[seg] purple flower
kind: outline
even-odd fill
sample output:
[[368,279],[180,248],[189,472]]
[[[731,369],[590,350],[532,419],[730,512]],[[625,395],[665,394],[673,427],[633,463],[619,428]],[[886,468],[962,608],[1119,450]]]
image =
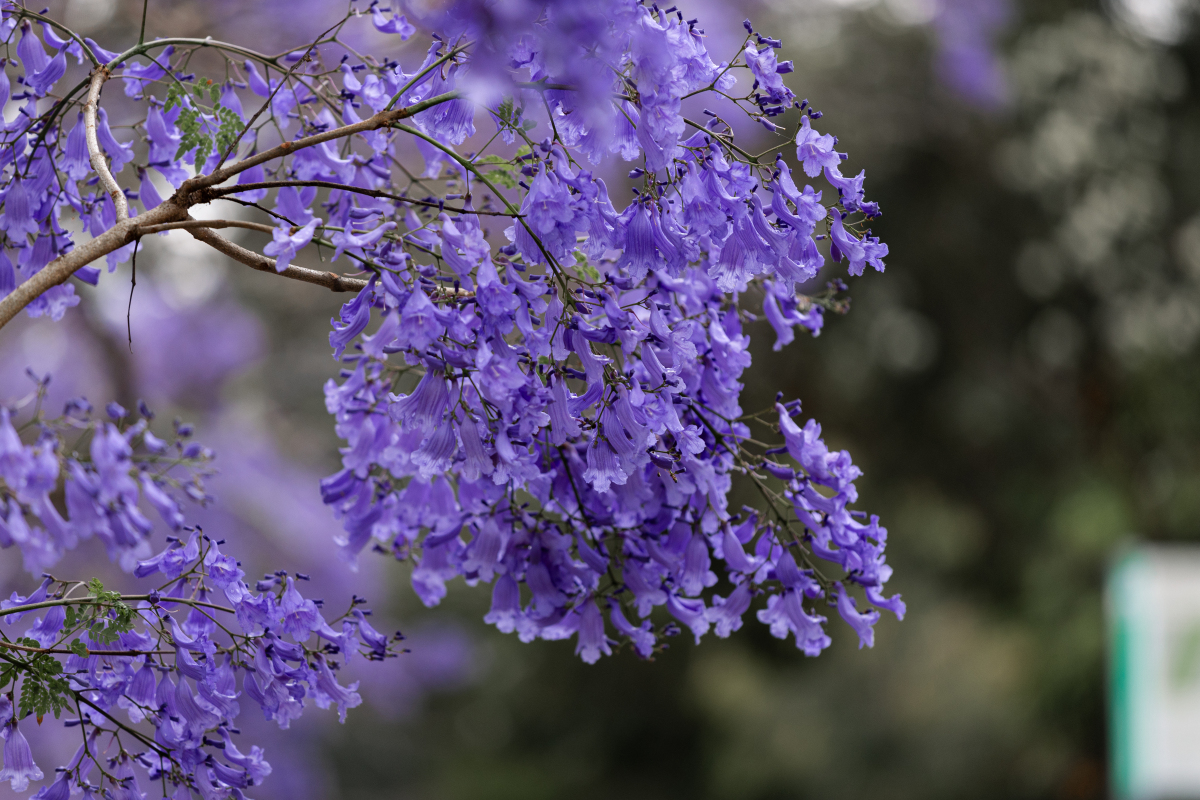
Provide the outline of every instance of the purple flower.
[[184,522],[184,516],[179,507],[178,503],[157,485],[148,473],[143,473],[141,477],[141,484],[142,492],[147,500],[155,509],[166,524],[173,530],[179,530]]
[[709,615],[703,599],[684,599],[669,594],[666,604],[668,611],[678,620],[691,630],[698,645],[702,636],[707,633],[710,627]]
[[[777,62],[774,48],[768,45],[759,50],[752,44],[748,44],[744,52],[745,60],[759,86],[766,94],[766,100],[777,106],[790,104],[795,96],[782,80],[782,75],[791,71],[791,62],[786,62],[782,65]],[[809,119],[805,115],[804,122]]]
[[56,779],[53,783],[48,786],[43,786],[32,796],[31,800],[67,800],[70,796],[70,778],[69,773],[63,771]]
[[359,706],[362,701],[361,696],[355,691],[358,686],[358,681],[345,688],[339,684],[329,667],[324,657],[319,655],[315,658],[317,664],[314,699],[319,707],[327,709],[331,705],[337,705],[340,722],[345,723],[347,709]]
[[604,620],[594,600],[587,600],[579,612],[579,620],[578,639],[575,651],[587,664],[594,664],[602,655],[611,655],[611,650],[604,628]]
[[60,605],[47,609],[44,617],[39,619],[26,633],[27,637],[35,639],[45,648],[49,648],[57,640],[58,636],[64,625],[66,614],[65,608]]
[[241,581],[245,573],[241,570],[237,561],[230,556],[221,553],[217,545],[213,543],[206,554],[204,561],[208,576],[215,586],[223,590],[230,601],[236,603],[246,596],[247,590]]
[[24,792],[30,781],[37,781],[43,779],[43,773],[34,761],[28,742],[19,729],[17,722],[12,716],[11,701],[3,700],[7,708],[0,704],[0,711],[8,711],[2,716],[9,719],[2,731],[5,741],[3,749],[4,759],[4,768],[0,773],[0,782],[9,781],[11,789],[15,792]]
[[411,395],[398,397],[388,408],[388,412],[392,419],[404,425],[410,425],[420,431],[429,431],[442,422],[442,418],[449,401],[449,386],[442,373],[431,369],[424,375]]
[[598,434],[587,449],[587,470],[583,475],[583,479],[591,484],[596,492],[607,492],[611,484],[624,485],[628,476],[621,468],[615,452],[605,437]]
[[849,596],[842,583],[836,584],[837,592],[837,607],[840,615],[855,630],[859,637],[859,650],[864,646],[873,647],[874,641],[874,626],[880,617],[879,612],[872,610],[861,612],[857,611],[855,599]]
[[282,596],[279,608],[282,619],[283,631],[298,641],[307,641],[312,631],[323,624],[316,606],[312,600],[303,598],[295,587],[293,578],[287,577],[287,587]]
[[716,575],[709,569],[710,565],[709,548],[702,534],[694,533],[687,544],[684,560],[684,568],[679,580],[680,587],[685,595],[694,596],[700,594],[703,588],[713,586],[717,581]]
[[319,220],[313,219],[306,224],[298,228],[281,225],[276,227],[273,232],[273,240],[262,250],[266,255],[275,256],[276,260],[275,268],[277,272],[284,272],[288,267],[298,251],[310,243]]
[[749,608],[752,597],[749,583],[742,583],[735,588],[727,598],[714,597],[714,605],[708,609],[707,613],[709,622],[713,624],[716,635],[721,638],[726,638],[733,632],[741,628],[743,615]]
[[653,654],[655,639],[651,624],[647,621],[642,623],[640,627],[636,627],[629,623],[621,610],[620,605],[614,602],[610,602],[610,618],[617,631],[630,639],[637,654],[642,658],[648,658]]
[[414,34],[416,30],[414,26],[410,24],[403,15],[394,14],[390,20],[384,16],[379,6],[375,5],[371,8],[373,25],[378,32],[399,35],[402,41],[406,40]]
[[825,634],[822,624],[826,621],[824,617],[808,614],[804,609],[802,603],[802,595],[794,590],[787,590],[781,595],[773,595],[769,598],[767,608],[757,611],[757,618],[762,622],[769,625],[771,634],[777,638],[786,638],[789,632],[794,634],[796,646],[810,656],[816,656],[830,644],[830,638]]
[[373,282],[358,293],[352,300],[343,305],[339,315],[339,319],[332,320],[333,330],[330,334],[330,343],[334,350],[334,358],[340,358],[348,344],[366,328],[370,320],[370,298],[374,291]]
[[495,626],[503,633],[510,633],[515,630],[522,616],[520,604],[520,589],[518,583],[511,575],[506,574],[498,577],[494,585],[492,603],[489,613],[484,617],[484,621]]
[[888,247],[877,239],[869,236],[859,240],[844,229],[841,215],[835,210],[831,210],[831,236],[838,260],[845,256],[848,262],[848,274],[855,276],[861,275],[866,264],[870,264],[879,272],[884,271],[883,257],[888,254]]
[[796,136],[797,158],[802,162],[805,173],[810,177],[815,177],[825,170],[836,169],[843,157],[834,150],[836,139],[830,134],[822,135],[812,128],[809,116],[805,114],[801,120],[801,126]]
[[0,217],[0,227],[12,237],[20,237],[26,235],[38,233],[38,226],[33,217],[33,212],[37,199],[30,196],[28,182],[15,177],[4,196],[4,204],[3,213]]
[[442,335],[446,329],[437,316],[436,309],[426,293],[417,287],[409,296],[398,317],[399,323],[395,338],[398,345],[402,347],[410,347],[422,352],[433,341]]

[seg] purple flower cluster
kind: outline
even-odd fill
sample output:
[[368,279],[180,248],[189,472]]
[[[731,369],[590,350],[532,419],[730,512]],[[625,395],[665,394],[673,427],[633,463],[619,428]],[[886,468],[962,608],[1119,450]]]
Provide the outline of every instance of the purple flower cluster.
[[[345,370],[326,386],[326,403],[344,440],[343,470],[322,482],[322,492],[344,522],[344,551],[351,560],[369,546],[413,562],[412,587],[428,606],[440,602],[452,577],[493,584],[489,622],[526,640],[576,638],[576,652],[589,663],[623,643],[648,658],[678,626],[648,619],[659,605],[698,638],[708,631],[727,637],[756,603],[760,620],[813,656],[829,643],[814,601],[829,601],[869,645],[878,612],[858,609],[847,587],[861,586],[869,603],[904,614],[900,599],[884,597],[886,529],[850,509],[858,473],[847,453],[827,451],[815,422],[796,428],[797,402],[770,415],[742,413],[740,377],[751,362],[740,297],[758,294],[783,346],[798,325],[819,333],[824,308],[795,288],[814,279],[826,262],[818,240],[830,239],[829,254],[859,276],[867,263],[881,271],[887,245],[858,229],[880,210],[863,197],[863,175],[843,178],[834,138],[812,129],[813,113],[783,85],[772,39],[752,33],[734,65],[713,63],[694,24],[666,12],[620,3],[604,12],[602,46],[590,49],[567,37],[562,5],[548,4],[544,16],[454,28],[453,20],[484,20],[473,3],[459,3],[439,18],[444,37],[465,29],[489,44],[488,63],[506,64],[515,96],[491,108],[499,133],[528,142],[510,162],[523,190],[517,207],[482,170],[452,149],[470,134],[470,116],[448,104],[417,127],[468,188],[463,208],[417,214],[403,202],[362,198],[350,188],[332,193],[326,205],[348,231],[356,220],[404,220],[358,252],[376,276],[334,321],[330,341]],[[732,130],[716,112],[687,135],[684,97],[733,91],[735,69],[749,68],[755,86],[738,108],[766,122],[791,106],[802,107],[796,157],[811,178],[824,174],[840,200],[830,208],[810,185],[799,188],[781,156],[767,167],[734,144]],[[602,164],[613,155],[641,160],[634,202],[616,208],[605,181],[579,163]],[[550,69],[576,61],[609,57],[605,93],[591,96]],[[550,138],[532,143],[513,108],[533,106],[529,92],[544,94]],[[735,475],[754,483],[768,504],[764,511],[736,512],[727,506]],[[772,460],[750,426],[781,432],[799,469]],[[441,84],[400,94],[408,104],[445,92],[457,70],[451,66]],[[505,247],[490,243],[487,215],[511,216]],[[360,187],[378,189],[386,182],[364,168]],[[845,573],[835,581],[817,568],[823,558]],[[424,63],[433,63],[445,47],[437,41]]]
[[[813,127],[822,116],[788,89],[778,41],[745,26],[746,35],[728,61],[713,60],[698,24],[679,11],[623,0],[494,3],[460,0],[405,15],[374,2],[335,25],[324,44],[274,58],[206,40],[228,60],[222,84],[186,73],[190,47],[148,42],[120,55],[31,24],[41,16],[5,4],[0,33],[17,38],[24,112],[3,130],[0,289],[26,279],[75,246],[59,220],[68,204],[94,238],[121,223],[131,234],[106,253],[110,267],[133,254],[138,230],[120,222],[110,194],[91,188],[91,167],[106,155],[115,174],[132,162],[140,183],[124,197],[179,216],[191,205],[226,197],[271,217],[273,234],[264,251],[280,274],[326,284],[329,274],[295,268],[314,245],[370,277],[333,322],[330,343],[344,369],[324,390],[343,448],[343,470],[321,482],[322,495],[344,524],[343,552],[352,561],[369,546],[413,563],[413,588],[427,605],[439,603],[453,578],[493,586],[489,622],[526,640],[576,638],[576,652],[589,663],[623,645],[649,658],[680,630],[729,636],[749,613],[812,656],[829,645],[821,604],[834,606],[868,646],[881,608],[904,614],[899,596],[886,596],[885,528],[854,509],[858,471],[847,453],[828,450],[815,421],[797,424],[798,400],[748,414],[741,408],[742,375],[751,363],[746,327],[760,308],[783,347],[801,326],[816,335],[828,310],[844,311],[839,278],[823,294],[805,294],[823,269],[843,260],[851,277],[883,267],[888,248],[866,227],[881,211],[864,193],[864,173],[844,176],[836,138]],[[93,626],[66,662],[86,743],[115,707],[133,708],[154,731],[143,753],[110,756],[105,779],[127,787],[139,769],[210,797],[234,795],[266,773],[227,741],[237,714],[236,677],[269,718],[286,727],[308,699],[343,712],[359,698],[334,680],[332,655],[389,655],[389,641],[353,606],[335,629],[282,571],[248,587],[236,562],[197,531],[186,537],[176,491],[203,500],[203,489],[152,468],[172,446],[176,461],[207,457],[195,444],[168,445],[112,406],[113,425],[91,423],[77,403],[59,424],[87,429],[90,458],[63,455],[58,435],[37,416],[25,443],[6,412],[0,422],[4,542],[18,544],[34,572],[92,534],[141,579],[161,573],[167,583],[138,602],[146,632],[122,628],[119,652],[97,657]],[[66,72],[65,54],[107,64],[144,111],[135,124],[148,144],[144,154],[113,137],[104,108],[64,133],[71,94],[46,114],[37,103]],[[398,42],[423,25],[433,40],[420,64],[359,55],[336,38],[356,15]],[[787,139],[756,156],[728,120],[742,115]],[[143,499],[178,536],[150,559]],[[58,316],[75,299],[70,286],[45,292],[28,310]],[[608,186],[620,162],[632,162],[633,200],[617,202]],[[729,508],[735,481],[760,493],[760,508]],[[30,641],[60,643],[62,627],[43,621]],[[149,169],[180,190],[164,206]],[[212,623],[211,611],[232,615],[241,634]],[[111,603],[102,631],[124,619],[114,599]],[[69,608],[72,585],[52,582],[62,603]],[[86,785],[80,761],[62,779]],[[793,168],[828,186],[798,185]],[[480,114],[496,128],[490,137],[475,128]],[[100,271],[87,266],[74,274],[94,282]]]
[[[5,636],[5,682],[46,669],[43,659],[54,658],[63,684],[53,690],[61,702],[39,708],[29,677],[0,700],[5,779],[15,792],[44,777],[18,724],[26,715],[68,712],[67,728],[78,728],[81,743],[75,755],[35,797],[62,800],[82,789],[88,796],[108,784],[104,796],[143,797],[141,782],[174,786],[180,799],[194,791],[204,798],[242,797],[242,790],[258,784],[272,771],[260,747],[236,744],[243,697],[254,701],[266,718],[286,729],[308,704],[337,709],[340,719],[361,702],[355,684],[341,685],[335,671],[356,654],[375,661],[395,656],[400,638],[376,631],[357,597],[347,612],[327,622],[320,601],[304,597],[295,584],[308,576],[279,571],[249,585],[239,562],[197,528],[185,527],[175,489],[203,500],[200,482],[165,478],[169,467],[182,463],[193,468],[212,457],[205,448],[184,441],[191,431],[177,423],[175,444],[168,445],[148,430],[149,412],[142,404],[140,421],[127,425],[130,415],[114,403],[106,411],[117,424],[90,421],[86,400],[70,402],[63,417],[48,421],[38,412],[21,430],[34,444],[24,444],[8,408],[0,409],[0,492],[7,509],[0,527],[0,545],[19,545],[33,570],[94,534],[135,578],[154,583],[135,596],[104,591],[101,585],[45,576],[37,590],[0,601],[0,623],[24,629],[14,650]],[[172,532],[164,549],[151,557],[147,541],[152,525],[139,509],[139,499],[154,509]],[[90,457],[63,458],[62,436],[69,431],[91,439]]]
[[[148,427],[153,414],[141,403],[141,418],[112,402],[106,408],[107,421],[92,419],[92,405],[83,397],[67,402],[62,418],[48,422],[39,414],[22,426],[31,441],[23,442],[8,408],[0,407],[0,548],[19,547],[27,570],[35,575],[57,564],[64,552],[93,537],[103,543],[110,559],[127,570],[149,553],[153,521],[142,511],[143,500],[171,531],[179,531],[184,522],[180,495],[201,503],[207,498],[201,478],[212,451],[190,440],[192,427],[176,422],[173,442],[158,438]],[[70,433],[87,446],[86,456],[65,452],[63,437]]]

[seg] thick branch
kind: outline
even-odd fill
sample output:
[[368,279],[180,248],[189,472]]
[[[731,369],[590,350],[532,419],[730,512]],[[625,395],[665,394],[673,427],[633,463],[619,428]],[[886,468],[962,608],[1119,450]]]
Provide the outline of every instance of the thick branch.
[[186,215],[185,210],[169,200],[134,219],[127,218],[117,222],[111,229],[52,261],[47,266],[19,285],[7,296],[0,300],[0,328],[6,324],[31,302],[49,289],[66,281],[79,269],[133,241],[136,237],[137,223],[152,225],[181,218]]
[[128,207],[126,198],[110,171],[97,139],[97,124],[98,104],[102,85],[111,76],[108,67],[96,67],[92,74],[87,98],[84,109],[86,141],[91,165],[98,175],[101,183],[114,202],[118,223],[128,219]]
[[331,272],[322,272],[294,266],[290,266],[282,272],[275,272],[276,260],[239,246],[206,227],[187,228],[193,237],[235,260],[253,269],[278,275],[314,285],[322,286],[336,292],[360,292],[369,282],[362,279],[346,278]]

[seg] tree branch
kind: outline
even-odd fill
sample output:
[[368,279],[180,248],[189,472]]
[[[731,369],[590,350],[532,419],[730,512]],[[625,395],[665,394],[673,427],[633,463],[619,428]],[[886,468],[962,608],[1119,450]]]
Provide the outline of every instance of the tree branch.
[[102,84],[110,78],[109,69],[103,65],[93,70],[86,102],[84,108],[86,142],[91,165],[98,175],[101,183],[114,202],[118,223],[127,220],[129,216],[127,201],[122,191],[110,171],[97,139],[97,123],[98,105]]
[[186,230],[205,228],[213,229],[240,228],[272,234],[275,228],[269,225],[239,220],[212,220],[188,219],[179,221],[150,225],[142,225],[137,228],[138,235],[147,235],[165,231],[181,229]]
[[181,197],[205,188],[216,186],[250,168],[293,153],[298,150],[356,134],[389,127],[399,120],[411,117],[429,108],[462,97],[462,92],[454,91],[439,95],[403,108],[380,112],[361,122],[325,131],[293,141],[285,142],[268,150],[217,170],[210,174],[191,178],[183,183],[176,194]]
[[[174,654],[175,650],[93,650],[87,647],[87,656],[94,656],[111,657],[128,656],[135,657],[139,655],[169,655]],[[45,648],[26,646],[0,640],[0,648],[9,649],[37,654],[72,655],[75,651],[65,648]]]
[[[30,303],[49,289],[64,282],[79,269],[133,241],[140,235],[139,229],[188,219],[187,208],[208,200],[203,192],[252,167],[318,144],[364,132],[392,126],[395,122],[461,96],[461,92],[448,92],[404,108],[381,112],[362,122],[326,131],[281,145],[218,170],[209,175],[187,179],[173,196],[133,219],[129,217],[126,198],[109,170],[96,136],[96,121],[101,86],[110,76],[109,68],[101,66],[92,73],[85,110],[85,130],[91,165],[114,202],[118,220],[111,229],[55,259],[0,300],[0,328],[5,325]],[[274,272],[274,260],[235,245],[212,231],[210,225],[192,230],[193,236],[240,262],[257,270]],[[360,291],[367,281],[290,266],[281,275],[337,291]],[[158,46],[165,41],[159,40],[140,47]],[[484,179],[485,184],[502,199],[501,195]],[[123,53],[116,63],[128,56]],[[416,130],[403,126],[408,133]]]
[[79,269],[129,243],[134,240],[138,223],[149,225],[179,219],[186,215],[186,211],[170,199],[134,219],[127,218],[118,222],[112,228],[88,242],[53,260],[47,266],[19,285],[8,295],[0,301],[0,328],[6,324],[31,302],[49,289],[66,281]]
[[458,213],[494,216],[513,217],[522,215],[503,212],[481,211],[451,206],[425,200],[419,200],[392,193],[329,181],[319,180],[276,180],[233,185],[215,188],[206,192],[204,196],[210,196],[214,199],[225,198],[231,194],[264,189],[291,187],[306,187],[325,188],[344,191],[367,196]]
[[[290,266],[282,272],[277,272],[275,266],[276,260],[239,246],[216,233],[203,221],[195,220],[205,226],[186,228],[193,237],[235,260],[255,270],[279,275],[283,277],[327,288],[335,292],[359,292],[368,284],[367,280],[343,277],[332,272],[323,272],[295,266]],[[262,226],[269,230],[269,226]]]

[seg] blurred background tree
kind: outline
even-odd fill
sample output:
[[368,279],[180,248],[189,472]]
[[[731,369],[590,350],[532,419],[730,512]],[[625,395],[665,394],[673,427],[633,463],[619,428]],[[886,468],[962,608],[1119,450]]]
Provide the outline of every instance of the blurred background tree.
[[[1102,797],[1107,792],[1102,579],[1116,552],[1133,541],[1200,539],[1200,44],[1185,1],[985,0],[775,0],[684,4],[717,37],[751,15],[759,29],[781,36],[797,70],[788,82],[820,108],[868,176],[885,213],[875,229],[891,247],[888,272],[852,286],[854,312],[830,321],[820,339],[773,352],[770,328],[761,324],[744,407],[764,407],[777,387],[823,422],[831,446],[849,448],[866,473],[861,495],[891,530],[891,559],[910,617],[880,625],[875,650],[858,652],[845,634],[820,659],[806,660],[756,626],[698,650],[682,639],[652,666],[623,655],[588,667],[560,643],[523,645],[481,624],[488,597],[456,588],[433,621],[408,592],[399,566],[373,565],[397,619],[417,633],[401,692],[384,680],[354,725],[298,737],[299,755],[273,752],[278,777],[258,795],[297,798],[783,798]],[[134,298],[134,357],[122,352],[124,296],[91,296],[78,322],[92,327],[93,350],[67,353],[63,331],[32,321],[4,334],[6,382],[28,364],[130,395],[159,393],[159,401],[207,418],[231,448],[253,446],[239,431],[255,430],[262,451],[253,468],[225,484],[241,536],[291,551],[302,529],[305,558],[328,558],[336,528],[311,490],[289,520],[265,512],[279,471],[332,472],[337,450],[318,386],[335,371],[323,338],[340,299],[244,274],[170,238],[146,253],[153,286]],[[325,0],[150,3],[166,29],[284,48],[307,33]],[[102,41],[123,31],[142,4],[115,0],[68,0],[67,21]],[[155,360],[153,340],[165,333],[195,344],[194,370]]]

